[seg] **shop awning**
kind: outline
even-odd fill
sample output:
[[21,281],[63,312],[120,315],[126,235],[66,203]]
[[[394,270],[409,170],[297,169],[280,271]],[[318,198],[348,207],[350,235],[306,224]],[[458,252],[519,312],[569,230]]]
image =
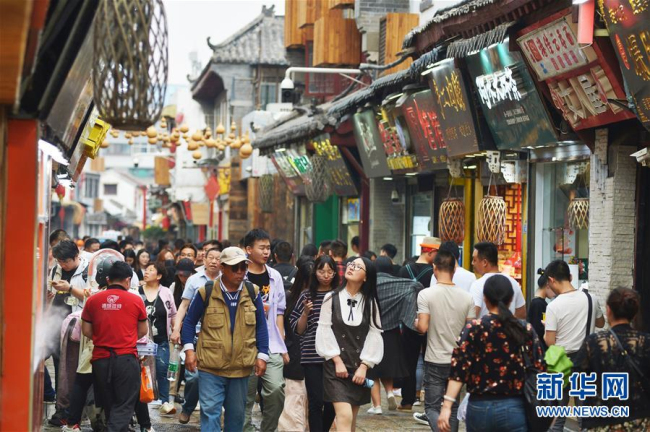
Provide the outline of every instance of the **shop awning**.
[[329,108],[331,104],[327,103],[317,107],[313,111],[306,108],[295,109],[292,113],[270,125],[260,132],[253,142],[253,146],[261,150],[278,145],[291,143],[312,137],[321,133],[326,126],[336,124],[336,119],[324,113]]

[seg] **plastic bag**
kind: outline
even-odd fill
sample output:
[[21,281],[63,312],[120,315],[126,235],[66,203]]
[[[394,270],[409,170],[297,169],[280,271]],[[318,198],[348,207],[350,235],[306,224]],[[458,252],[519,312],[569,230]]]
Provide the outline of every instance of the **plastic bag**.
[[470,394],[468,393],[467,392],[463,399],[458,408],[457,417],[458,421],[465,421],[467,412],[468,402]]
[[141,403],[151,403],[154,399],[154,392],[152,374],[149,366],[142,364],[141,369],[141,377],[140,398]]

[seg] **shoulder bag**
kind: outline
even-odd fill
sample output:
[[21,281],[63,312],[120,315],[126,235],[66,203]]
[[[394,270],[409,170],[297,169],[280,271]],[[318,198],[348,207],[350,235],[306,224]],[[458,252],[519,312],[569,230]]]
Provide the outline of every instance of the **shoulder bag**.
[[525,380],[523,389],[524,403],[528,427],[529,432],[544,432],[548,431],[552,424],[554,419],[553,417],[538,417],[536,407],[541,406],[558,406],[561,402],[557,400],[537,400],[537,374],[544,372],[535,368],[529,357],[527,348],[524,344],[521,348],[521,355],[523,356],[525,367]]
[[640,367],[629,354],[623,345],[621,341],[614,331],[610,328],[609,332],[613,337],[622,353],[625,362],[628,369],[633,370],[637,377],[642,388],[648,397],[650,397],[650,384],[645,376],[642,371]]

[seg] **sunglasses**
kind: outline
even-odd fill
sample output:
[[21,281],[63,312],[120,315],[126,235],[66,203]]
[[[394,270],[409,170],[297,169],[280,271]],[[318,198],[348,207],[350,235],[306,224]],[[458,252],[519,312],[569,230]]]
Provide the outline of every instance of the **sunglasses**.
[[246,262],[242,262],[234,265],[225,265],[225,264],[222,266],[229,268],[233,273],[243,272],[247,271],[248,265]]

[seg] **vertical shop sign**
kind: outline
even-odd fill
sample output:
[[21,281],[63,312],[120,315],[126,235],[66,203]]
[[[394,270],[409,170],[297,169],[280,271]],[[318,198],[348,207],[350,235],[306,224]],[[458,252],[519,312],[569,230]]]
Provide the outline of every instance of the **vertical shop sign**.
[[497,148],[505,150],[553,145],[558,141],[555,132],[520,53],[508,51],[508,41],[485,49],[466,58],[469,71],[474,78],[474,83],[484,115],[496,142]]
[[312,141],[317,155],[325,157],[330,168],[329,173],[335,193],[340,196],[356,196],[358,193],[349,171],[338,148],[330,143],[329,135],[325,134],[317,137]]
[[409,135],[414,146],[422,169],[438,169],[442,167],[446,167],[447,156],[446,147],[437,113],[435,107],[431,90],[424,90],[412,94],[406,99],[402,105],[402,110],[408,126]]
[[391,174],[386,161],[386,156],[373,110],[369,109],[353,115],[353,125],[355,138],[365,173],[370,178],[388,176]]
[[439,115],[438,119],[441,127],[444,141],[446,144],[448,157],[462,156],[480,151],[475,125],[461,72],[455,68],[453,60],[447,60],[436,66],[429,75],[434,104]]
[[417,158],[414,154],[410,153],[403,133],[400,134],[397,127],[398,123],[395,117],[396,113],[400,111],[393,104],[382,108],[382,116],[378,123],[378,127],[387,157],[387,163],[389,168],[396,173],[412,172],[418,169],[418,165]]
[[597,0],[601,15],[605,21],[609,31],[610,38],[615,49],[630,97],[634,100],[637,116],[646,129],[650,130],[650,2],[646,1],[618,0]]

